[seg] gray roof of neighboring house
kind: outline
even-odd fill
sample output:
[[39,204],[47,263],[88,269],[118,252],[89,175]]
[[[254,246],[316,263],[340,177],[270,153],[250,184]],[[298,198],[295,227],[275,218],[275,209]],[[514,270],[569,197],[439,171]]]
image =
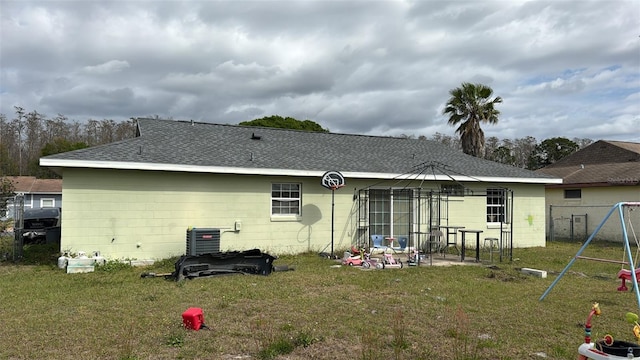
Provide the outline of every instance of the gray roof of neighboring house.
[[419,174],[444,179],[449,176],[491,179],[501,179],[505,181],[546,183],[560,180],[551,176],[470,156],[434,141],[427,140],[300,131],[294,130],[181,121],[149,119],[138,119],[138,137],[114,143],[52,155],[41,158],[41,165],[60,168],[71,167],[115,168],[226,173],[315,176],[329,170],[340,171],[345,176],[365,178],[389,178]]
[[580,184],[594,186],[601,186],[640,185],[640,143],[600,140],[550,165],[536,171],[563,179],[563,186],[573,186]]

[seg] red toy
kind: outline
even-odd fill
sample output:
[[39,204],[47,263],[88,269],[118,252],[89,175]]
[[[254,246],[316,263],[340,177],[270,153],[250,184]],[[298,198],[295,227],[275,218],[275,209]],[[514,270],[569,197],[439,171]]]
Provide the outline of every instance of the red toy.
[[378,263],[376,259],[372,259],[369,254],[363,249],[359,250],[352,246],[351,253],[345,251],[345,255],[342,261],[342,265],[355,266],[361,266],[365,268],[373,267],[379,269],[383,267],[382,264]]
[[182,315],[184,328],[198,331],[202,328],[207,328],[204,324],[204,318],[202,309],[193,307],[187,309]]
[[[626,285],[626,281],[632,281],[632,278],[631,271],[626,269],[622,269],[618,272],[617,277],[622,280],[621,286],[616,290],[621,291],[627,291],[628,289]],[[637,280],[640,279],[640,269],[636,267],[635,271],[635,275]]]

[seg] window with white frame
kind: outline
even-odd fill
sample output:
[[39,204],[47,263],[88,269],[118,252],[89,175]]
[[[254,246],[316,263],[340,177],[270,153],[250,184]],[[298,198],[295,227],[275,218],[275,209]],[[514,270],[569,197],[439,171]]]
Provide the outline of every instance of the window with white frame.
[[397,238],[409,236],[411,227],[412,211],[412,189],[370,189],[369,194],[369,229],[371,235],[380,235]]
[[493,223],[504,222],[505,208],[505,198],[506,198],[504,189],[487,189],[486,200],[486,219],[487,223]]
[[44,198],[40,199],[40,207],[42,208],[46,208],[55,207],[55,199],[53,198]]
[[301,200],[301,184],[297,183],[273,183],[271,191],[271,214],[275,216],[289,215],[300,216]]

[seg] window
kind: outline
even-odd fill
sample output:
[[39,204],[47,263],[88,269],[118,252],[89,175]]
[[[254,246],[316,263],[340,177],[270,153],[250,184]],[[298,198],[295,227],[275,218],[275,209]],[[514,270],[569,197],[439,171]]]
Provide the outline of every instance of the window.
[[283,215],[293,215],[297,216],[300,215],[301,197],[301,185],[296,183],[272,183],[271,198],[271,214],[276,216]]
[[564,192],[564,198],[567,199],[581,199],[581,189],[565,189]]
[[487,189],[486,201],[487,215],[487,222],[490,223],[504,222],[505,206],[505,190],[501,189]]
[[400,236],[408,236],[410,232],[410,227],[412,215],[412,208],[411,203],[412,190],[408,189],[371,189],[369,195],[369,216],[370,234],[378,234],[386,237],[392,235],[396,238]]
[[40,201],[40,207],[42,208],[46,208],[55,207],[55,199],[51,198],[42,198]]

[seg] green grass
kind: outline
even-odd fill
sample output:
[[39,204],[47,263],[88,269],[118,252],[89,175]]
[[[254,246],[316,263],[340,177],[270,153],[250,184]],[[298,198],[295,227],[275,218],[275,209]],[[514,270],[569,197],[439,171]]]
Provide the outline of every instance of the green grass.
[[[394,269],[363,271],[357,268],[335,267],[336,263],[313,254],[281,257],[276,263],[295,266],[295,271],[279,272],[266,276],[224,276],[186,281],[178,283],[160,278],[140,278],[142,272],[172,272],[174,258],[151,267],[137,268],[111,264],[93,273],[67,274],[56,266],[57,255],[51,247],[35,246],[25,248],[23,260],[18,264],[7,261],[0,264],[0,317],[2,325],[0,358],[19,359],[343,359],[454,359],[534,359],[543,352],[547,359],[576,359],[578,347],[583,340],[585,319],[593,303],[600,302],[603,315],[593,320],[593,338],[599,338],[608,333],[621,340],[633,341],[632,328],[624,319],[626,311],[639,312],[634,292],[617,292],[619,281],[615,275],[622,265],[578,259],[543,302],[538,299],[578,250],[581,244],[554,242],[543,248],[515,249],[513,263],[499,263],[494,266],[409,267]],[[181,315],[188,307],[201,307],[209,330],[191,331],[183,329]],[[582,255],[622,261],[624,255],[622,245],[594,243]],[[518,270],[524,266],[549,271],[547,279],[524,275]]]

